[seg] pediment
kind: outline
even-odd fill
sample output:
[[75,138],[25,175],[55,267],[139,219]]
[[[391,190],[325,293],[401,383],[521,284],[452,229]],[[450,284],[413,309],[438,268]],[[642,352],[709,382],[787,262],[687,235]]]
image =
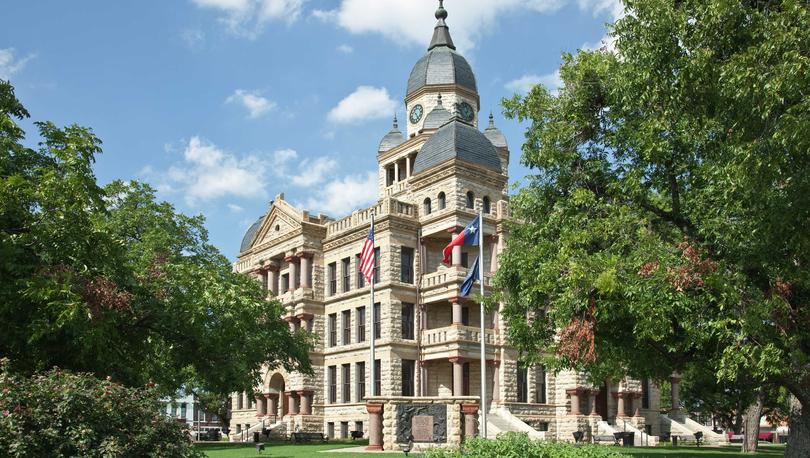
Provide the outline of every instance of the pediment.
[[253,246],[259,245],[278,238],[297,230],[302,227],[302,214],[299,210],[282,200],[276,200],[271,207],[260,228],[254,241]]

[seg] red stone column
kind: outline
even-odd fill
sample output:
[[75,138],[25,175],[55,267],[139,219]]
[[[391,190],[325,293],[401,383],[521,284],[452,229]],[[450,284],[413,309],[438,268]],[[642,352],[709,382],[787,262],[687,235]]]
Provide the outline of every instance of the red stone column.
[[571,408],[570,409],[570,415],[580,415],[579,395],[583,391],[578,388],[573,389],[569,389],[565,392],[570,395]]
[[265,399],[263,395],[259,395],[255,397],[256,405],[256,412],[257,410],[256,416],[258,417],[262,417],[266,415],[266,408]]
[[383,414],[384,404],[376,403],[367,403],[366,407],[369,415],[369,444],[366,449],[370,451],[379,451],[383,450]]
[[613,394],[617,401],[617,412],[616,417],[618,418],[622,417],[626,417],[625,408],[625,402],[624,402],[627,392],[615,392]]
[[275,419],[278,415],[277,401],[278,397],[278,393],[267,393],[265,394],[267,405],[267,415]]
[[597,410],[596,403],[596,399],[600,391],[601,390],[595,389],[597,390],[590,390],[589,393],[590,415],[594,416],[598,415]]
[[299,397],[300,401],[300,414],[305,415],[312,415],[311,406],[311,402],[313,391],[309,390],[298,390],[297,393]]
[[314,315],[307,313],[301,313],[295,316],[300,321],[301,327],[308,331],[312,331],[312,320],[314,317]]
[[288,391],[284,393],[288,396],[289,414],[291,415],[295,415],[299,414],[298,399],[295,391]]
[[681,381],[681,376],[673,375],[670,380],[671,382],[671,399],[672,403],[671,410],[673,412],[680,412],[679,390],[679,386]]
[[290,255],[292,256],[286,256],[285,260],[289,265],[289,290],[294,292],[298,289],[298,285],[299,257]]
[[493,380],[492,399],[493,403],[500,400],[500,382],[499,384],[501,362],[498,359],[493,362]]
[[268,279],[268,290],[274,295],[278,295],[279,277],[279,266],[275,264],[266,264],[265,267],[267,271]]
[[303,252],[298,255],[300,259],[300,283],[302,288],[311,288],[311,275],[313,254],[308,252]]
[[640,417],[641,415],[640,411],[641,405],[640,398],[641,400],[641,393],[633,393],[633,404],[635,408],[634,411],[633,416],[636,417]]
[[[460,246],[454,246],[452,249],[451,265],[454,267],[461,267],[462,247]],[[456,226],[447,230],[452,234],[450,238],[453,238],[462,232],[464,228],[460,226]]]
[[478,418],[479,404],[461,404],[461,410],[464,417],[464,438],[478,437]]
[[452,363],[453,377],[453,396],[462,396],[463,390],[463,362],[462,358],[452,357],[448,359]]
[[297,318],[293,316],[288,316],[283,318],[284,321],[288,322],[290,332],[293,333],[295,332]]

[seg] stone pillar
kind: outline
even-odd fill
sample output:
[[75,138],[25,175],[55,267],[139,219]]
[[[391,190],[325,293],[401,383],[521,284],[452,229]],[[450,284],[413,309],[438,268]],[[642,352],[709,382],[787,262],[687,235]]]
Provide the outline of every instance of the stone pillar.
[[411,156],[407,156],[405,159],[406,171],[406,178],[411,176]]
[[298,399],[296,395],[296,392],[292,391],[288,391],[285,393],[288,397],[289,407],[289,411],[290,415],[295,415],[299,414],[298,403]]
[[671,398],[672,402],[671,411],[674,412],[680,412],[679,387],[681,376],[673,375],[670,380],[671,380]]
[[366,406],[369,417],[368,426],[369,444],[366,449],[370,451],[379,451],[383,450],[383,422],[382,420],[384,404],[374,403],[368,403]]
[[278,417],[278,408],[277,404],[278,394],[276,393],[269,393],[265,394],[267,405],[267,415],[273,417]]
[[278,295],[279,275],[279,266],[271,264],[267,266],[268,282],[268,290],[274,294],[274,295]]
[[263,395],[255,396],[257,415],[256,413],[257,417],[262,417],[266,415],[267,413],[265,401],[265,399]]
[[634,408],[633,413],[633,417],[637,418],[641,416],[640,407],[641,409],[641,393],[633,393],[633,404]]
[[289,290],[293,291],[297,290],[298,278],[298,271],[299,269],[298,258],[294,256],[289,256],[284,259],[289,264]]
[[571,406],[570,411],[570,415],[580,415],[579,395],[582,390],[578,389],[569,389],[565,392],[570,395],[570,404]]
[[478,436],[478,416],[479,404],[462,404],[461,409],[464,419],[464,427],[463,438],[470,438]]
[[491,255],[490,264],[490,272],[496,272],[498,268],[498,252],[497,254],[498,246],[498,236],[493,234],[490,238],[491,243],[490,244]]
[[501,362],[498,359],[493,362],[493,380],[492,399],[493,403],[500,400],[500,382],[499,384]]
[[596,399],[598,395],[600,390],[596,389],[597,390],[590,390],[589,393],[589,400],[590,412],[589,414],[593,416],[597,416],[598,414],[597,412]]
[[616,417],[618,418],[622,417],[626,417],[625,408],[625,401],[624,403],[626,392],[617,392],[613,394],[615,395],[617,402],[617,412]]
[[[455,246],[452,248],[451,265],[454,267],[461,267],[462,250],[462,246]],[[447,229],[451,234],[451,239],[462,232],[464,228],[458,226]]]
[[307,313],[301,313],[295,316],[300,321],[300,326],[304,328],[306,331],[311,332],[312,328],[312,322],[314,315]]
[[449,298],[452,308],[452,325],[463,325],[462,314],[462,305],[460,297],[455,297],[450,299]]
[[452,363],[453,377],[453,396],[463,396],[463,359],[456,357],[452,357],[448,359]]
[[296,392],[298,393],[300,400],[300,414],[305,415],[312,415],[311,406],[311,402],[313,391],[309,390],[300,390]]
[[400,174],[399,161],[397,161],[394,163],[395,181],[395,182],[399,182],[400,180]]
[[313,255],[310,253],[300,253],[300,283],[302,288],[311,288],[311,283],[310,281],[311,277],[312,261]]
[[283,318],[284,321],[288,322],[290,333],[294,333],[296,329],[296,323],[297,319],[293,316],[288,316]]

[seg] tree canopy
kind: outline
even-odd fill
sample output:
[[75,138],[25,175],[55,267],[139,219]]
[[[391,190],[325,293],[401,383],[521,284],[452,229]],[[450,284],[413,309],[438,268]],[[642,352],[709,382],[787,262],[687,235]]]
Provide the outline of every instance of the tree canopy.
[[5,329],[0,335],[0,355],[10,358],[10,369],[27,374],[55,367],[86,372],[132,386],[142,386],[151,380],[168,393],[184,386],[220,393],[253,389],[263,364],[306,372],[311,370],[308,354],[312,342],[304,331],[292,333],[281,319],[282,307],[277,301],[266,301],[266,293],[254,279],[232,272],[232,265],[208,241],[203,218],[181,215],[169,203],[157,201],[154,189],[143,183],[116,181],[100,187],[92,170],[95,157],[102,152],[100,140],[89,129],[73,125],[60,128],[49,122],[36,123],[41,141],[36,148],[26,147],[25,134],[16,122],[29,116],[7,82],[0,81],[0,321]]
[[810,229],[810,9],[806,1],[625,0],[627,14],[611,26],[615,48],[564,55],[560,72],[563,83],[557,94],[537,85],[529,94],[504,101],[507,116],[529,121],[521,162],[536,171],[511,202],[515,219],[497,277],[505,303],[503,312],[510,325],[509,337],[530,361],[551,348],[550,364],[587,371],[595,380],[627,374],[661,379],[694,363],[708,366],[719,379],[733,381],[742,377],[787,388],[805,408],[803,422],[794,423],[790,434],[810,434]]

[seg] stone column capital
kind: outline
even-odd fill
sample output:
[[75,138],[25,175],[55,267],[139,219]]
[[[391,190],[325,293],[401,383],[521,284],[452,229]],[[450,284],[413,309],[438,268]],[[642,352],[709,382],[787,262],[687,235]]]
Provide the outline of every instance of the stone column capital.
[[266,271],[278,272],[280,268],[280,267],[277,262],[271,261],[265,261],[262,266],[262,269]]
[[315,391],[311,390],[296,390],[295,392],[300,396],[306,396],[313,395]]
[[300,313],[296,315],[295,314],[295,318],[302,321],[306,321],[311,319],[314,318],[314,315],[310,313]]
[[589,391],[583,388],[574,388],[572,389],[566,389],[566,394],[579,396]]
[[499,360],[491,360],[492,363],[495,368],[499,368],[501,365],[501,361]]
[[308,251],[301,251],[296,254],[296,257],[301,258],[311,259],[314,258],[314,252]]
[[366,406],[367,412],[370,414],[382,414],[383,412],[384,404],[380,403],[367,403]]
[[680,383],[683,377],[674,375],[670,377],[671,384],[672,383]]
[[466,362],[466,358],[460,357],[449,357],[448,360],[452,363],[457,364],[455,363],[462,364],[465,362]]
[[479,410],[479,404],[475,403],[470,403],[472,404],[461,404],[461,409],[462,413],[466,414],[471,415],[477,414]]
[[299,319],[294,316],[290,315],[291,316],[286,316],[281,319],[289,323],[294,323]]
[[616,391],[618,392],[613,392],[612,395],[614,399],[627,399],[632,397],[633,393],[632,392],[622,391]]
[[295,253],[290,253],[285,256],[284,261],[293,264],[291,263],[296,263],[299,261],[299,257],[294,254]]
[[454,225],[456,226],[451,226],[451,227],[447,229],[447,232],[454,234],[461,233],[459,232],[463,231],[464,227],[459,225]]
[[264,393],[264,397],[267,399],[274,399],[278,398],[278,393]]

